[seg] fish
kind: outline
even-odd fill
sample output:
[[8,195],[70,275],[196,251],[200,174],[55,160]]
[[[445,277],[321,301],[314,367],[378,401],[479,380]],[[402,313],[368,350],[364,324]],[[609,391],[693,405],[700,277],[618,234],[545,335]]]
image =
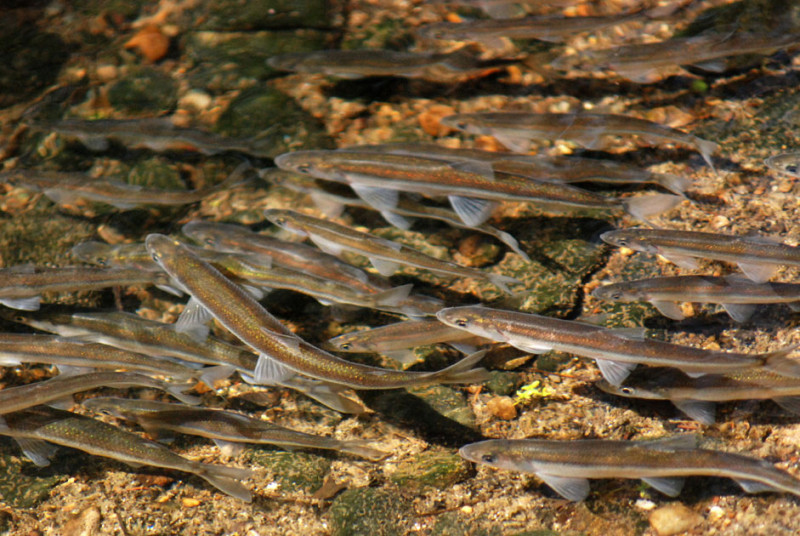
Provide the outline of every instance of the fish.
[[416,143],[412,142],[354,146],[344,150],[391,153],[439,159],[452,162],[472,160],[490,162],[495,173],[503,173],[528,177],[532,179],[561,182],[569,184],[587,182],[613,184],[655,184],[683,197],[692,183],[689,179],[678,175],[652,172],[636,166],[630,166],[611,160],[570,156],[527,155],[515,153],[488,151],[477,149],[451,148],[431,143]]
[[34,129],[76,138],[91,151],[105,151],[110,147],[109,140],[114,140],[130,148],[145,148],[158,152],[190,150],[207,155],[213,155],[228,152],[237,152],[256,157],[271,158],[274,147],[271,139],[229,138],[205,131],[176,126],[169,118],[157,118],[127,119],[102,119],[96,120],[66,119],[49,122],[39,121],[30,125]]
[[736,370],[760,368],[793,377],[800,377],[800,363],[787,357],[797,346],[789,346],[769,353],[753,354],[705,350],[644,338],[644,329],[630,330],[615,330],[581,322],[559,319],[533,314],[475,306],[445,308],[436,315],[438,319],[449,326],[466,330],[475,335],[511,345],[529,353],[539,354],[554,350],[594,359],[604,378],[613,385],[620,385],[637,364],[678,368],[691,375],[735,372]]
[[713,374],[692,378],[672,369],[648,371],[647,375],[633,375],[626,380],[625,385],[615,386],[601,380],[595,383],[598,388],[607,393],[625,397],[655,400],[668,400],[680,410],[694,420],[709,425],[715,423],[715,402],[771,399],[784,409],[795,414],[800,414],[800,380],[758,369],[744,370],[722,375]]
[[430,4],[447,4],[464,6],[483,10],[488,15],[493,18],[501,19],[519,16],[533,10],[540,11],[549,11],[561,9],[574,5],[580,4],[583,0],[549,0],[545,3],[540,0],[433,0],[428,2]]
[[315,347],[289,331],[251,296],[211,266],[200,259],[178,241],[163,235],[151,234],[146,239],[147,248],[162,267],[187,290],[197,304],[194,310],[197,315],[211,315],[223,326],[260,355],[253,376],[257,382],[267,380],[287,368],[304,375],[357,389],[383,389],[442,383],[468,383],[484,381],[488,376],[487,370],[473,367],[483,356],[483,352],[477,352],[446,368],[435,372],[412,372],[383,369],[346,361]]
[[134,268],[100,268],[80,266],[71,266],[55,268],[42,268],[27,264],[0,269],[0,303],[11,308],[30,311],[39,309],[41,301],[41,294],[47,292],[66,292],[96,290],[117,286],[153,285],[172,294],[180,293],[172,288],[168,277],[162,273],[147,272]]
[[466,51],[460,50],[448,53],[421,53],[376,49],[340,50],[329,49],[307,52],[293,52],[270,57],[267,61],[268,66],[278,70],[310,74],[321,74],[346,79],[357,79],[368,77],[382,76],[425,79],[436,82],[449,82],[488,74],[511,62],[506,60],[482,61]]
[[208,408],[197,408],[176,404],[155,401],[106,397],[97,397],[82,401],[82,406],[96,413],[110,414],[116,417],[134,421],[154,437],[169,436],[172,431],[212,439],[224,453],[235,452],[240,443],[267,444],[282,446],[333,450],[376,461],[386,458],[391,454],[368,446],[367,442],[358,440],[342,440],[305,433],[285,428],[266,421],[231,411]]
[[206,221],[192,221],[183,225],[181,230],[184,235],[201,244],[218,251],[257,254],[270,259],[275,266],[280,266],[350,286],[355,290],[370,292],[377,290],[385,290],[389,288],[388,282],[377,280],[362,270],[316,248],[305,244],[285,241],[274,237],[252,231],[244,226]]
[[4,415],[0,424],[0,434],[15,438],[25,454],[38,465],[47,465],[54,449],[49,443],[77,449],[95,455],[110,458],[136,466],[145,465],[173,469],[197,475],[221,491],[245,502],[251,502],[252,495],[239,481],[251,478],[254,474],[252,470],[219,465],[207,464],[184,458],[162,445],[93,418],[45,407],[40,407]]
[[84,173],[52,171],[29,169],[17,169],[0,173],[0,182],[33,191],[42,193],[54,202],[60,204],[74,204],[82,200],[86,200],[105,203],[124,210],[145,206],[178,206],[198,202],[218,192],[229,189],[244,183],[243,174],[250,164],[244,164],[225,180],[215,185],[197,190],[166,190],[155,188],[149,188],[116,180],[106,180],[92,177]]
[[650,143],[656,144],[663,142],[686,145],[698,151],[709,166],[714,169],[711,155],[718,150],[718,144],[661,124],[632,116],[586,112],[566,113],[488,112],[480,113],[458,114],[443,117],[440,122],[442,125],[473,134],[493,136],[511,150],[526,154],[531,148],[531,142],[535,139],[546,139],[550,140],[569,139],[588,149],[597,147],[603,136],[635,135]]
[[[454,227],[475,230],[493,237],[506,245],[527,262],[532,261],[526,252],[521,249],[517,240],[511,235],[484,222],[476,226],[469,226],[463,223],[455,212],[441,207],[429,206],[400,196],[396,205],[391,211],[385,210],[379,212],[387,222],[401,229],[406,230],[410,229],[414,220],[418,218],[442,221]],[[339,217],[345,206],[354,206],[375,210],[373,207],[358,197],[347,197],[333,194],[311,186],[306,186],[295,180],[289,180],[285,179],[274,182],[291,190],[308,194],[317,207],[329,217]],[[294,175],[294,179],[300,176]]]
[[771,156],[764,161],[767,167],[773,170],[793,177],[800,178],[800,151]]
[[[124,312],[77,312],[68,314],[51,311],[35,315],[16,311],[10,313],[0,311],[0,317],[75,340],[102,344],[155,357],[165,356],[197,364],[213,365],[212,370],[225,370],[219,367],[232,367],[247,381],[255,383],[252,374],[258,362],[258,356],[248,349],[233,345],[213,337],[206,337],[201,340],[189,333],[175,330],[173,325],[146,319],[135,314]],[[303,377],[290,371],[270,378],[272,384],[294,389],[319,402],[341,413],[361,414],[367,409],[353,391],[339,385]]]
[[551,67],[558,69],[566,69],[576,65],[583,69],[592,70],[607,69],[626,79],[640,83],[651,83],[662,79],[671,74],[682,72],[680,66],[689,65],[718,74],[728,69],[727,57],[755,54],[770,54],[781,49],[792,47],[800,42],[800,34],[784,33],[758,34],[737,32],[724,34],[715,33],[703,34],[687,37],[674,37],[661,42],[625,45],[608,49],[590,50],[574,56],[562,56],[551,63]]
[[464,459],[496,468],[535,474],[560,495],[570,501],[583,501],[590,494],[589,479],[602,478],[638,478],[667,496],[674,497],[680,493],[686,476],[708,476],[732,478],[748,493],[772,492],[785,492],[800,496],[800,481],[766,461],[734,453],[697,448],[698,438],[691,433],[650,440],[627,441],[613,440],[577,440],[569,441],[528,439],[512,440],[494,439],[470,444],[460,448],[459,453]]
[[334,255],[339,254],[344,251],[351,251],[368,257],[373,266],[383,275],[393,274],[401,265],[410,266],[448,275],[484,280],[493,284],[505,292],[511,293],[506,284],[516,284],[521,282],[510,277],[469,268],[431,257],[407,246],[347,227],[333,222],[312,217],[291,210],[269,209],[264,212],[268,220],[286,230],[309,237],[322,250]]
[[462,22],[441,22],[424,25],[417,30],[418,37],[428,40],[440,40],[477,42],[492,50],[506,50],[505,39],[533,39],[553,43],[561,43],[574,35],[621,24],[643,18],[643,12],[635,12],[616,15],[596,16],[573,16],[551,15],[501,19],[479,19]]
[[645,222],[649,216],[671,209],[684,199],[678,196],[659,194],[618,200],[552,181],[541,181],[514,174],[495,173],[490,162],[468,161],[448,162],[438,159],[395,154],[338,150],[334,151],[299,151],[279,155],[275,160],[276,165],[282,169],[350,185],[358,196],[381,212],[392,212],[398,205],[399,192],[411,192],[425,195],[446,197],[463,223],[470,227],[479,226],[490,217],[498,201],[532,202],[539,206],[560,211],[576,209],[625,210]]
[[403,363],[415,362],[416,356],[408,348],[439,343],[449,343],[456,348],[467,353],[471,353],[477,350],[472,343],[477,339],[465,331],[447,326],[436,319],[424,319],[399,322],[365,330],[349,332],[330,339],[326,342],[326,348],[343,352],[380,353],[386,355]]
[[648,301],[661,313],[671,319],[680,320],[686,317],[677,302],[719,303],[731,317],[738,322],[747,322],[759,304],[787,303],[792,307],[800,307],[800,284],[784,283],[756,283],[743,277],[731,276],[722,277],[689,275],[685,276],[661,277],[614,283],[596,288],[591,295],[602,300],[631,302],[632,301]]
[[185,403],[195,405],[199,403],[199,398],[183,393],[192,386],[182,385],[165,382],[142,374],[130,372],[113,372],[105,371],[65,376],[58,376],[44,381],[13,387],[4,388],[0,390],[0,415],[26,409],[35,406],[65,399],[76,393],[101,387],[147,387],[162,390]]
[[780,242],[774,238],[754,235],[740,236],[706,232],[635,228],[610,231],[601,234],[601,239],[609,244],[651,254],[657,254],[683,268],[690,269],[700,268],[696,257],[733,263],[737,265],[748,278],[759,284],[768,281],[781,265],[800,266],[800,247],[791,246]]
[[16,366],[22,363],[43,363],[57,366],[62,375],[71,374],[74,369],[121,369],[183,380],[198,378],[212,388],[215,381],[229,376],[233,369],[228,367],[193,368],[177,360],[150,356],[109,346],[105,344],[86,342],[66,337],[37,334],[0,333],[0,366]]

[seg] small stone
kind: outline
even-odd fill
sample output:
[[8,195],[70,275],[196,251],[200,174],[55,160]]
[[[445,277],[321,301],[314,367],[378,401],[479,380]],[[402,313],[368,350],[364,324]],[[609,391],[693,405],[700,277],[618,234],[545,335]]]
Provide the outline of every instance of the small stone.
[[99,532],[99,528],[101,517],[100,511],[95,507],[90,507],[65,523],[61,532],[64,536],[90,536]]
[[716,505],[710,508],[707,517],[708,521],[713,523],[718,521],[726,516],[725,510],[721,507]]
[[187,508],[192,508],[197,506],[201,504],[201,501],[197,499],[193,498],[183,498],[181,501],[182,505]]
[[652,527],[659,536],[669,536],[688,531],[703,522],[703,517],[694,511],[680,503],[672,503],[655,510],[649,515],[649,520]]
[[432,136],[443,136],[448,134],[452,129],[441,124],[440,121],[443,117],[455,114],[455,109],[450,106],[436,104],[419,114],[418,118],[420,125],[425,132]]
[[207,110],[212,105],[212,97],[207,93],[197,90],[192,90],[181,96],[178,102],[178,106],[183,109],[199,111]]
[[150,25],[143,28],[124,44],[124,48],[128,49],[135,48],[150,62],[156,62],[165,56],[169,48],[170,41],[168,37],[156,26]]
[[517,409],[512,398],[505,396],[499,396],[491,399],[487,402],[487,408],[491,414],[498,418],[505,420],[511,420],[517,417]]
[[98,79],[103,82],[108,82],[116,79],[119,75],[119,69],[115,65],[109,64],[99,65],[96,69],[95,73]]
[[722,215],[718,215],[712,219],[711,223],[712,229],[719,230],[729,225],[730,221],[728,218]]

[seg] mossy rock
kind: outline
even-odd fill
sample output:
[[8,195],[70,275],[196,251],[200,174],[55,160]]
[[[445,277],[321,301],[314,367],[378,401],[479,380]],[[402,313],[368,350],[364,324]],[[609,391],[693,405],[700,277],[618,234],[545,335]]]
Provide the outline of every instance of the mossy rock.
[[[50,469],[36,470],[32,463],[23,459],[17,455],[12,454],[11,448],[1,448],[0,453],[0,498],[7,505],[13,508],[32,508],[48,497],[50,491],[53,487],[68,478],[64,475],[52,474]],[[4,522],[0,518],[0,530]]]
[[228,108],[221,116],[214,129],[217,133],[232,137],[247,137],[256,138],[254,145],[259,156],[271,158],[286,152],[312,148],[317,149],[333,148],[334,144],[325,132],[322,124],[298,106],[290,97],[271,88],[254,88],[244,92],[231,102]]
[[518,373],[492,370],[490,373],[490,378],[485,384],[486,388],[495,395],[506,396],[513,394],[520,386],[522,382],[521,376]]
[[434,385],[422,387],[409,388],[408,392],[420,398],[441,415],[462,425],[471,428],[476,426],[475,416],[463,395],[447,385]]
[[393,473],[389,476],[390,480],[404,490],[419,491],[427,487],[431,487],[439,489],[444,489],[467,478],[470,472],[470,466],[457,454],[447,451],[440,450],[422,453],[399,463]]
[[310,493],[320,488],[331,465],[331,461],[327,458],[315,454],[303,452],[292,452],[262,449],[252,449],[248,456],[249,461],[265,468],[271,479],[275,480],[283,491],[295,492],[300,491]]
[[313,27],[323,28],[330,26],[326,0],[213,0],[199,4],[198,8],[191,12],[195,20],[204,19],[199,28],[206,30],[233,31],[280,28]]
[[343,492],[336,498],[327,513],[330,520],[331,535],[336,536],[392,536],[406,534],[413,517],[409,501],[402,498],[397,490],[369,488],[358,488]]
[[132,114],[157,113],[173,108],[177,101],[177,87],[173,79],[164,73],[149,67],[132,68],[126,75],[115,82],[109,89],[108,94],[109,102],[115,109]]
[[183,41],[186,54],[198,65],[189,76],[194,86],[218,91],[222,91],[240,88],[244,82],[255,80],[264,80],[279,73],[267,64],[267,59],[273,56],[290,52],[312,51],[325,48],[327,43],[327,35],[321,31],[308,29],[297,30],[246,32],[222,32],[202,31],[188,33]]

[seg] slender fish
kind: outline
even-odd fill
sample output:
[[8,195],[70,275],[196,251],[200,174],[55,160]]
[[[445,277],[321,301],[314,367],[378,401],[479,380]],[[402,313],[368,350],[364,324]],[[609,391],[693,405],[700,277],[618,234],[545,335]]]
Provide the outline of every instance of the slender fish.
[[588,478],[638,478],[666,495],[673,497],[679,494],[687,476],[708,476],[732,478],[748,493],[772,492],[786,492],[800,496],[800,481],[766,461],[733,453],[697,448],[698,438],[691,433],[652,440],[627,441],[595,440],[560,441],[556,440],[489,440],[463,446],[458,453],[467,460],[497,468],[534,474],[563,497],[572,501],[583,501],[590,493]]
[[608,210],[625,210],[640,219],[668,210],[682,201],[681,197],[662,194],[622,199],[609,198],[568,185],[552,181],[542,181],[515,174],[495,173],[491,161],[463,160],[456,162],[398,154],[383,154],[370,151],[339,151],[301,151],[279,155],[275,160],[276,165],[286,170],[307,174],[322,179],[347,183],[361,198],[380,211],[393,212],[398,205],[399,192],[411,192],[431,196],[445,196],[462,221],[470,227],[478,226],[489,218],[498,201],[533,202],[540,206],[560,211],[578,208]]
[[0,434],[15,438],[27,456],[38,465],[48,465],[53,449],[48,443],[74,448],[95,455],[110,458],[136,466],[145,465],[174,469],[194,474],[202,478],[221,491],[246,502],[251,502],[251,493],[238,481],[250,478],[253,474],[251,470],[218,465],[206,464],[187,459],[174,453],[164,446],[95,419],[51,408],[41,407],[5,415],[0,426]]
[[487,308],[478,306],[444,308],[436,317],[449,326],[466,330],[475,335],[506,343],[527,352],[539,354],[552,350],[561,351],[594,359],[605,379],[614,385],[620,385],[636,364],[673,367],[693,375],[731,372],[742,369],[761,368],[794,377],[800,377],[800,363],[786,357],[794,350],[794,346],[763,354],[749,354],[733,352],[710,351],[649,339],[643,339],[643,333],[632,334],[574,321],[557,319],[533,314]]
[[664,315],[678,321],[685,317],[677,302],[696,302],[720,304],[733,319],[739,322],[746,322],[752,315],[758,304],[786,303],[793,307],[800,306],[800,284],[786,283],[757,283],[745,278],[733,276],[689,276],[660,277],[615,283],[596,288],[591,294],[598,299],[625,302],[648,301]]
[[378,49],[362,49],[358,50],[325,50],[289,53],[271,57],[266,64],[275,69],[302,73],[319,74],[349,79],[377,76],[385,76],[411,78],[420,78],[437,82],[445,82],[489,74],[509,62],[504,60],[494,61],[483,61],[463,50],[447,53],[422,53],[406,52]]
[[800,178],[800,152],[793,152],[773,156],[765,159],[765,165],[769,168],[773,170],[793,177]]
[[587,148],[596,147],[603,136],[633,135],[638,136],[650,143],[666,142],[687,145],[697,150],[712,169],[711,154],[717,150],[718,144],[661,124],[631,116],[582,112],[574,113],[489,112],[485,113],[457,114],[442,118],[441,124],[459,130],[474,134],[493,136],[510,149],[519,152],[526,153],[530,150],[532,139],[569,139]]
[[199,306],[198,311],[204,310],[260,355],[254,374],[256,381],[271,377],[274,369],[288,368],[305,375],[359,389],[384,389],[435,383],[467,383],[484,381],[488,375],[485,369],[475,369],[471,367],[482,358],[482,353],[473,354],[449,367],[436,372],[404,372],[362,365],[343,360],[311,345],[289,332],[251,296],[211,266],[200,259],[179,242],[163,235],[151,234],[146,239],[147,247],[159,264],[185,288]]
[[31,126],[36,129],[78,138],[85,146],[94,151],[105,151],[109,146],[110,139],[132,148],[144,147],[157,152],[180,150],[198,151],[207,155],[212,155],[227,152],[238,152],[258,157],[272,158],[273,143],[271,139],[257,140],[246,138],[237,139],[224,137],[208,132],[175,126],[169,118],[146,118],[142,119],[111,119],[91,120],[69,119],[53,122],[36,123]]
[[102,387],[147,387],[162,390],[185,403],[195,405],[199,403],[199,399],[182,392],[192,386],[171,384],[142,374],[127,372],[92,372],[90,373],[67,376],[58,376],[48,380],[0,390],[0,414],[10,413],[66,398],[76,393]]
[[[195,363],[214,365],[210,370],[223,372],[225,367],[233,367],[247,382],[256,383],[252,375],[258,361],[258,356],[248,349],[230,344],[212,337],[201,340],[189,333],[176,330],[174,325],[149,320],[134,314],[123,312],[81,312],[69,314],[50,312],[35,315],[16,311],[9,313],[0,312],[1,317],[33,327],[82,341],[98,343],[155,357],[167,356]],[[276,375],[270,379],[273,384],[294,389],[335,410],[344,413],[363,413],[366,409],[353,391],[339,385],[303,377],[287,369],[283,375]]]
[[756,400],[771,399],[786,410],[800,415],[800,380],[784,376],[763,370],[745,370],[723,375],[707,375],[696,378],[691,378],[673,369],[651,371],[647,376],[636,374],[628,378],[624,386],[614,386],[602,380],[594,384],[603,391],[623,397],[657,400],[668,400],[689,417],[705,424],[713,424],[715,420],[715,402],[756,399]]
[[163,273],[146,272],[135,268],[97,268],[81,266],[77,267],[37,268],[30,265],[20,265],[0,270],[0,303],[11,308],[30,311],[39,309],[42,292],[65,292],[97,290],[115,286],[153,285],[173,293],[179,292],[169,287],[169,278]]
[[368,257],[373,266],[383,275],[390,275],[403,265],[410,266],[448,275],[485,280],[490,282],[505,292],[511,293],[506,284],[519,283],[516,279],[510,277],[469,268],[431,257],[407,246],[325,220],[319,219],[289,210],[271,209],[264,211],[267,219],[279,226],[297,234],[307,236],[324,251],[336,255],[344,251],[351,251]]
[[611,231],[602,234],[601,239],[610,244],[652,254],[660,255],[681,267],[689,269],[696,269],[700,266],[694,257],[730,262],[737,264],[747,277],[758,283],[766,282],[777,270],[780,265],[800,266],[800,247],[787,245],[768,237],[754,236],[738,236],[703,232],[636,228]]
[[150,434],[157,437],[166,433],[177,432],[212,439],[223,452],[235,452],[240,443],[269,444],[288,447],[314,448],[338,451],[376,461],[385,458],[391,454],[367,446],[366,442],[354,440],[349,441],[314,435],[292,430],[235,412],[208,408],[197,408],[155,401],[106,397],[98,397],[83,401],[83,406],[95,412],[110,414],[117,417],[135,421]]

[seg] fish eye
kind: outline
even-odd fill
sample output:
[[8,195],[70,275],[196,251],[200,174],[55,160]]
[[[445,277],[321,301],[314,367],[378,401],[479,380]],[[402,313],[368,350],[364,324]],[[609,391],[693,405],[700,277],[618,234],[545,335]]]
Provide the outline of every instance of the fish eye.
[[466,327],[468,322],[466,318],[459,318],[454,321],[454,322],[457,326],[462,327]]
[[215,241],[214,238],[210,237],[208,237],[204,239],[205,244],[210,246],[214,246],[215,245]]
[[621,238],[616,240],[616,245],[622,247],[627,247],[628,243],[628,240],[624,238]]
[[628,387],[621,387],[620,390],[621,394],[632,395],[634,394],[634,390],[632,388]]
[[348,350],[351,349],[352,345],[349,343],[344,343],[340,344],[340,349],[344,350]]
[[481,460],[484,462],[489,463],[493,463],[497,460],[496,459],[495,455],[491,454],[485,454],[481,456]]
[[286,218],[282,217],[280,217],[276,219],[275,222],[277,225],[282,225],[286,224]]
[[298,172],[303,173],[308,173],[311,169],[311,165],[309,164],[301,164],[296,167]]
[[786,171],[792,173],[797,173],[798,169],[798,166],[794,164],[789,164],[791,165],[787,165],[785,168]]
[[153,252],[151,255],[152,259],[156,262],[159,262],[160,258],[160,256],[157,252]]
[[466,130],[468,127],[469,126],[467,122],[462,121],[456,123],[456,128],[458,128],[460,130]]
[[96,257],[95,259],[95,263],[101,266],[108,266],[108,259],[105,257],[100,256],[102,257]]
[[612,292],[608,297],[612,300],[618,300],[622,298],[622,296],[621,292],[617,291],[616,292]]

